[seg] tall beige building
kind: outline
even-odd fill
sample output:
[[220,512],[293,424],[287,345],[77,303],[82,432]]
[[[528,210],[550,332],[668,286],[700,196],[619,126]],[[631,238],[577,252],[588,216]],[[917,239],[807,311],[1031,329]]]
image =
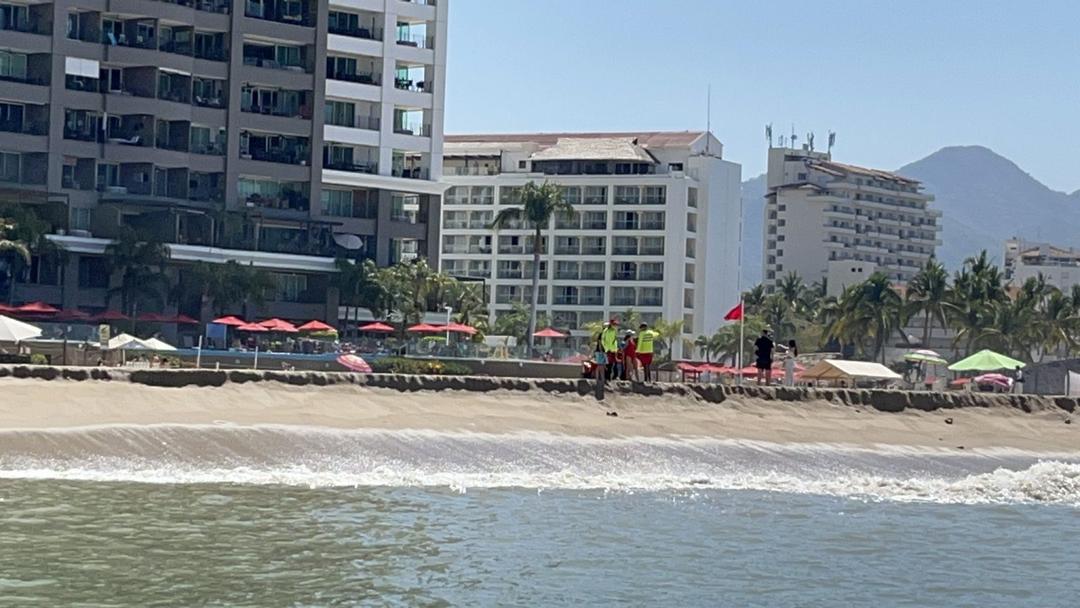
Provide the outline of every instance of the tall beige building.
[[928,207],[934,197],[923,192],[921,182],[889,172],[833,162],[830,153],[802,149],[769,148],[764,230],[764,277],[766,288],[770,290],[787,274],[796,273],[808,284],[825,280],[830,294],[840,293],[845,286],[861,281],[877,271],[885,272],[894,283],[905,284],[934,253],[939,240],[941,211]]

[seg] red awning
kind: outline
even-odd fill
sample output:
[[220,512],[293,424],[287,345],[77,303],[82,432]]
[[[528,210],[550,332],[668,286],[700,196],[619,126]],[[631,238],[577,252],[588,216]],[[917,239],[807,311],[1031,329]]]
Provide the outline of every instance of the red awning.
[[443,331],[446,331],[470,335],[474,335],[479,332],[476,328],[467,325],[454,322],[439,328]]
[[363,373],[372,373],[372,369],[368,363],[362,358],[353,354],[343,354],[337,358],[337,362],[352,371]]
[[534,332],[533,336],[537,337],[546,338],[565,338],[567,334],[564,334],[553,328],[550,327]]
[[63,309],[57,315],[57,317],[64,320],[87,320],[91,319],[91,315],[83,311],[76,309]]
[[337,331],[333,327],[321,321],[316,320],[312,320],[298,327],[299,331],[313,332],[326,331]]
[[358,328],[359,331],[383,333],[391,333],[395,331],[393,327],[381,322],[374,322],[363,325]]
[[178,314],[172,321],[179,324],[192,325],[198,325],[199,321],[198,320],[183,314]]
[[445,327],[435,326],[424,323],[421,323],[408,327],[406,331],[418,333],[441,333],[446,331]]
[[14,310],[19,313],[38,314],[54,314],[60,312],[60,309],[40,301],[37,301],[21,305]]
[[144,313],[137,316],[136,320],[140,321],[151,322],[166,323],[171,321],[169,317],[159,313]]
[[247,322],[235,316],[230,315],[218,318],[213,320],[212,323],[217,324],[229,326],[238,327],[246,324]]
[[255,323],[245,323],[235,327],[239,331],[252,332],[267,332],[271,331],[262,325]]

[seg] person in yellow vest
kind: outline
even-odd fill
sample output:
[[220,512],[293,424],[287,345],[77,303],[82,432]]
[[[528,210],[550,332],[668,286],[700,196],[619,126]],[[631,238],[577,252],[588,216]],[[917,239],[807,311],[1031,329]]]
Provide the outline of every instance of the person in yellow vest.
[[607,363],[605,373],[606,379],[610,380],[615,367],[619,348],[618,343],[618,319],[612,318],[603,328],[600,335],[600,344],[607,357]]
[[644,382],[652,382],[651,371],[651,367],[655,345],[655,340],[659,337],[659,333],[653,330],[649,329],[646,323],[641,323],[637,335],[637,341],[636,354],[644,373]]

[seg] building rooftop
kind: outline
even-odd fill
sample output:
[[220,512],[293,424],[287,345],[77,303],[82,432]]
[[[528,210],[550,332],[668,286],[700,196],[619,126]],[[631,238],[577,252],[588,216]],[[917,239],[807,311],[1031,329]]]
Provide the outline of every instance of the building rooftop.
[[556,146],[561,140],[569,139],[576,140],[603,139],[636,140],[636,144],[644,148],[682,147],[689,146],[705,135],[706,131],[657,131],[653,132],[607,132],[585,133],[543,133],[446,135],[444,141],[448,143],[495,143],[499,144],[516,143],[530,143],[544,147]]
[[543,148],[531,155],[531,159],[535,161],[580,160],[608,160],[647,163],[651,164],[658,161],[632,138],[561,138],[553,145]]
[[809,160],[808,166],[833,175],[853,174],[878,179],[897,182],[914,185],[921,184],[918,180],[911,179],[892,172],[846,164],[828,160]]

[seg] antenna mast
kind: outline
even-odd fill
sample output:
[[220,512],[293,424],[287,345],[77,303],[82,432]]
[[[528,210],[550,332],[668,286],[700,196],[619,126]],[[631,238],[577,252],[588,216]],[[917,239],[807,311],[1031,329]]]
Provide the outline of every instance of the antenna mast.
[[706,155],[709,155],[710,151],[711,129],[711,83],[707,85],[707,106],[706,151]]

